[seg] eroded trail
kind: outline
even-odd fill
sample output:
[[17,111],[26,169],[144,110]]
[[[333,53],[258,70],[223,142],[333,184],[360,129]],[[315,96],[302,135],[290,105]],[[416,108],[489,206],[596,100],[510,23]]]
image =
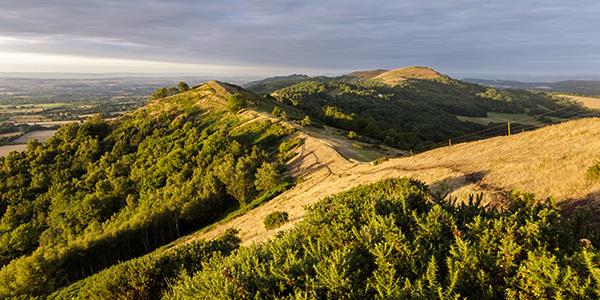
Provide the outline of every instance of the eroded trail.
[[[514,189],[532,192],[541,198],[552,196],[558,201],[570,205],[585,203],[591,205],[600,200],[600,184],[587,181],[585,172],[600,156],[600,119],[585,119],[546,127],[538,130],[505,137],[499,137],[441,148],[410,157],[392,159],[375,166],[371,163],[362,163],[344,158],[335,148],[340,144],[322,137],[317,138],[303,132],[298,133],[305,143],[297,151],[297,156],[289,162],[289,167],[294,176],[301,179],[296,186],[265,204],[227,222],[213,226],[208,230],[197,233],[193,238],[214,238],[229,228],[238,228],[244,244],[262,241],[272,236],[278,231],[290,228],[305,215],[304,206],[314,203],[323,197],[341,192],[356,186],[381,180],[387,178],[408,176],[417,178],[429,184],[433,190],[443,193],[447,192],[463,200],[470,194],[484,192],[484,202],[501,204],[508,192]],[[263,225],[263,218],[272,211],[287,211],[291,221],[277,230],[267,231]]]

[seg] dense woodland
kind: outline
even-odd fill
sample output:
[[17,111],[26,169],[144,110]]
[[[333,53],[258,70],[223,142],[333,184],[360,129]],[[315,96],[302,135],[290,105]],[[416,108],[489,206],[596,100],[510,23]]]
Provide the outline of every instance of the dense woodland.
[[31,142],[23,153],[14,152],[0,160],[0,298],[17,295],[41,295],[97,272],[117,262],[144,254],[189,232],[211,223],[228,212],[256,201],[263,201],[289,185],[282,163],[288,159],[293,140],[285,140],[293,130],[270,121],[246,122],[236,114],[217,110],[207,113],[196,106],[194,94],[180,94],[170,98],[156,100],[145,109],[138,110],[111,123],[96,117],[83,123],[63,125],[47,144]]
[[[289,115],[295,115],[299,119],[304,113],[316,122],[356,132],[361,135],[378,140],[388,145],[406,149],[421,149],[427,145],[493,127],[498,124],[483,125],[459,120],[456,116],[486,117],[488,112],[531,115],[531,119],[546,123],[552,122],[551,117],[567,119],[591,113],[581,107],[558,97],[554,98],[543,93],[513,90],[498,90],[456,80],[445,76],[432,80],[408,80],[396,86],[389,86],[374,80],[360,80],[350,76],[345,76],[332,78],[324,77],[309,78],[292,76],[285,81],[277,76],[270,85],[268,80],[260,82],[255,86],[249,86],[250,90],[263,93],[284,105],[281,109]],[[532,129],[535,127],[514,124],[513,129],[517,131]],[[480,135],[471,135],[468,139],[479,139]],[[289,83],[287,87],[279,88],[285,82]]]

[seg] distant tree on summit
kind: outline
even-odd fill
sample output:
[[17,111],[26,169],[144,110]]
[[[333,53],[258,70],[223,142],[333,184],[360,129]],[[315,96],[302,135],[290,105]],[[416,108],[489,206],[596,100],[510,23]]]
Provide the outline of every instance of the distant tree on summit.
[[159,88],[154,91],[149,97],[149,100],[152,100],[159,99],[175,95],[179,92],[179,89],[174,87],[169,87],[171,88]]
[[186,82],[182,81],[178,83],[178,86],[179,92],[184,92],[188,90],[189,90],[189,86]]

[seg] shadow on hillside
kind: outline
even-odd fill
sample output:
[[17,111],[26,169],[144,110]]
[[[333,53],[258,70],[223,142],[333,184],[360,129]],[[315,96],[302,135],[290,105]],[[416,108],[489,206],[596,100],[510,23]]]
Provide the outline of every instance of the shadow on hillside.
[[478,185],[482,180],[485,176],[487,172],[481,171],[466,174],[459,176],[453,176],[445,178],[439,181],[433,183],[429,185],[432,192],[442,195],[451,193],[461,188],[469,185],[474,184]]
[[321,169],[326,169],[330,175],[334,174],[332,170],[327,165],[320,161],[319,157],[312,151],[306,151],[304,145],[302,145],[301,151],[289,164],[290,171],[293,177],[301,177],[312,173],[317,171]]
[[589,214],[594,225],[600,225],[600,189],[598,189],[579,199],[568,199],[557,204],[561,211],[563,215],[568,216],[578,214]]

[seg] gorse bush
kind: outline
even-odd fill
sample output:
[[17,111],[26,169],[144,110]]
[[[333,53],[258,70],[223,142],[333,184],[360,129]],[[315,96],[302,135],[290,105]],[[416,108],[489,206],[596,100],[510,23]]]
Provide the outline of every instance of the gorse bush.
[[599,160],[595,162],[594,163],[591,167],[588,168],[586,175],[588,179],[588,180],[595,181],[600,179],[600,160]]
[[[240,249],[228,257],[216,256],[203,266],[203,270],[180,281],[166,297],[172,299],[207,299],[291,298],[312,299],[497,299],[501,298],[520,299],[558,298],[567,299],[597,299],[600,295],[600,253],[593,247],[597,242],[596,236],[588,236],[569,220],[561,217],[556,208],[550,201],[537,202],[531,194],[513,193],[508,207],[504,210],[482,207],[477,198],[461,204],[438,200],[430,195],[426,186],[419,182],[407,179],[391,179],[326,198],[311,208],[305,219],[294,229],[265,244]],[[586,238],[592,242],[580,243],[580,238]]]
[[265,228],[269,230],[277,228],[281,226],[288,221],[288,213],[283,211],[278,211],[268,214],[264,219],[264,224]]

